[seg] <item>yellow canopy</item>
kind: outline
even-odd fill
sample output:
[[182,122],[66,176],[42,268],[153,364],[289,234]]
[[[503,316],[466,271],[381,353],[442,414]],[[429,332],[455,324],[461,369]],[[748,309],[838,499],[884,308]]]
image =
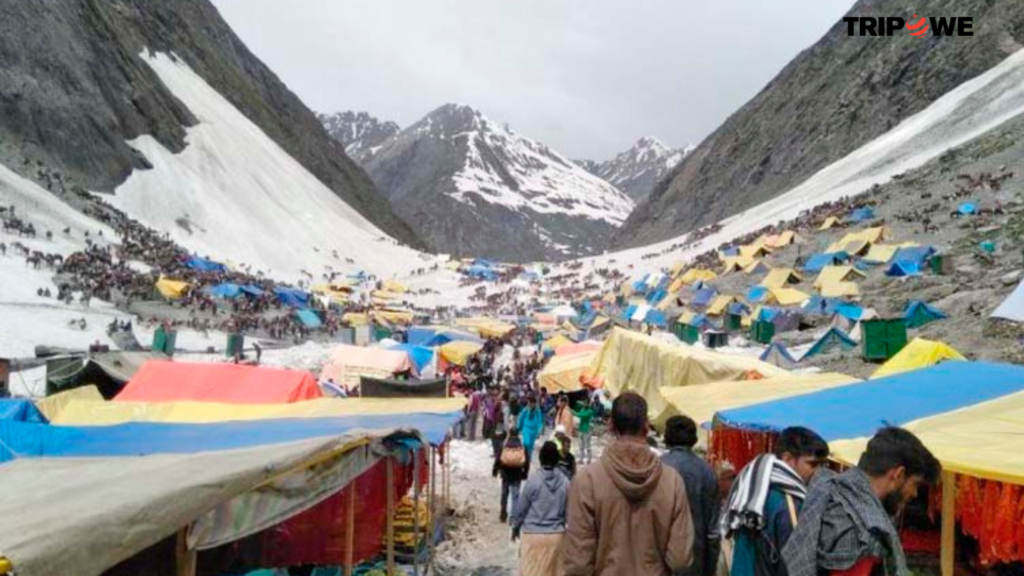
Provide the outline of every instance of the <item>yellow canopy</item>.
[[839,224],[841,224],[841,220],[835,216],[828,216],[825,221],[819,228],[820,231],[825,231],[830,229]]
[[872,379],[910,371],[934,365],[947,360],[958,361],[963,361],[967,359],[957,351],[945,343],[916,338],[909,343],[897,354],[884,364],[872,375]]
[[515,329],[515,325],[490,318],[484,317],[475,317],[456,319],[455,325],[459,326],[477,331],[480,335],[486,338],[499,338],[504,336]]
[[718,295],[712,302],[706,312],[710,316],[717,316],[725,313],[730,305],[737,301],[736,296],[724,295]]
[[839,298],[856,296],[860,296],[859,286],[854,282],[836,282],[822,286],[820,290],[821,296],[827,298]]
[[368,314],[362,313],[345,313],[342,317],[342,321],[353,326],[364,326],[369,324],[370,319]]
[[582,389],[580,377],[591,370],[590,365],[599,352],[586,352],[575,354],[553,356],[545,367],[539,374],[539,384],[551,393],[556,393],[560,391],[570,392]]
[[908,242],[899,245],[883,244],[873,244],[868,252],[864,257],[865,260],[872,262],[880,262],[884,263],[889,262],[900,248],[911,247],[916,247],[919,245],[914,242]]
[[731,272],[742,271],[756,261],[753,257],[743,256],[728,256],[723,259],[724,263],[723,272],[725,275]]
[[782,288],[790,284],[798,283],[803,281],[803,276],[791,268],[776,268],[771,271],[765,279],[761,282],[761,286],[769,288]]
[[36,401],[35,404],[38,410],[46,417],[48,421],[53,422],[68,404],[74,401],[103,401],[103,397],[95,385],[90,385],[58,393]]
[[876,227],[863,230],[859,232],[846,234],[843,238],[829,247],[825,253],[834,253],[844,251],[852,255],[861,253],[872,245],[881,241],[887,236],[887,230],[883,227]]
[[550,338],[543,343],[543,347],[553,350],[561,346],[574,343],[573,341],[566,336],[560,333],[559,333]]
[[387,415],[411,413],[448,413],[457,411],[464,407],[466,399],[452,398],[427,399],[423,398],[367,398],[329,399],[325,398],[289,404],[258,404],[252,405],[197,402],[165,402],[157,403],[135,402],[107,402],[100,400],[72,400],[51,420],[52,424],[70,426],[103,426],[121,424],[127,422],[206,423],[228,421],[295,418],[313,418],[370,415]]
[[771,253],[771,249],[762,243],[756,243],[756,244],[741,246],[739,248],[740,256],[753,259],[753,258],[757,258]]
[[482,350],[483,346],[477,343],[464,341],[454,341],[443,345],[438,348],[439,353],[442,358],[451,364],[462,366],[466,365],[470,357]]
[[819,275],[814,282],[814,288],[819,289],[828,284],[833,284],[841,282],[852,281],[864,278],[866,275],[852,266],[844,265],[845,266],[830,265],[823,268]]
[[682,276],[675,278],[670,285],[667,291],[669,296],[672,296],[679,292],[685,284],[684,280]]
[[680,278],[684,284],[692,284],[698,281],[708,281],[716,279],[719,276],[714,272],[710,270],[701,268],[691,268]]
[[186,294],[190,287],[188,282],[173,280],[162,277],[156,282],[155,287],[161,295],[168,299],[176,300],[182,298]]
[[396,280],[387,280],[382,283],[382,289],[386,291],[399,294],[403,294],[408,293],[409,289],[406,285],[401,283]]
[[415,319],[415,314],[412,312],[389,310],[374,310],[371,314],[374,319],[392,324],[398,324],[407,325],[412,323]]
[[779,234],[767,237],[765,241],[765,245],[771,248],[780,248],[785,247],[800,241],[802,239],[793,231],[785,231]]
[[793,288],[784,288],[770,288],[770,292],[772,299],[782,306],[800,305],[810,299],[810,295],[800,290]]
[[749,357],[712,352],[693,347],[670,343],[648,336],[619,328],[615,328],[591,365],[594,375],[602,379],[606,387],[613,396],[628,391],[637,392],[647,400],[651,417],[655,420],[668,407],[658,390],[663,387],[705,384],[710,382],[746,380],[783,375],[787,372],[774,366]]
[[669,406],[669,415],[684,414],[692,418],[699,424],[711,421],[715,413],[719,411],[747,406],[794,396],[807,394],[834,387],[859,382],[856,378],[841,374],[827,373],[823,374],[785,374],[754,382],[732,381],[711,383],[698,386],[660,388],[660,392]]
[[[944,470],[979,478],[1024,485],[1024,454],[1020,442],[1024,435],[1024,391],[969,407],[910,422],[901,426],[916,435],[940,462]],[[868,437],[830,442],[833,459],[849,464],[855,464],[866,447]]]

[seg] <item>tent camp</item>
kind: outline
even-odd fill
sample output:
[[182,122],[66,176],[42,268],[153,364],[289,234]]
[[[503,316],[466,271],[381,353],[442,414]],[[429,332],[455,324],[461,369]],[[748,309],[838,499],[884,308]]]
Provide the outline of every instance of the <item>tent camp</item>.
[[358,384],[360,376],[366,376],[380,378],[386,378],[405,373],[415,376],[418,372],[409,355],[405,350],[392,350],[355,346],[342,344],[335,348],[320,373],[320,380],[325,381],[332,380],[336,383],[352,387]]
[[908,328],[917,328],[938,320],[945,319],[946,315],[941,311],[921,301],[911,301],[908,305],[904,313],[904,320]]
[[858,346],[857,342],[844,332],[838,328],[832,327],[819,338],[804,355],[801,360],[832,352],[837,350],[846,351],[850,351],[854,349]]
[[723,259],[723,274],[727,274],[735,272],[739,272],[744,270],[749,266],[756,261],[755,258],[742,256],[728,256]]
[[932,366],[945,361],[963,361],[967,359],[957,351],[945,343],[916,338],[909,343],[898,353],[872,374],[872,379],[910,371]]
[[785,345],[779,342],[773,342],[760,356],[761,361],[775,366],[785,370],[790,370],[796,367],[797,361],[788,350]]
[[1024,322],[1024,280],[1017,287],[995,310],[991,315],[992,318],[1001,319],[1017,322]]
[[556,354],[538,375],[540,386],[546,388],[549,393],[568,392],[579,390],[583,387],[581,377],[590,372],[592,362],[597,355],[597,351],[560,355]]
[[307,372],[233,364],[215,363],[189,363],[152,360],[144,363],[114,400],[119,401],[167,402],[186,400],[248,404],[259,403],[285,403],[318,398],[322,395],[313,376]]
[[803,281],[803,276],[791,268],[777,268],[772,270],[759,285],[768,288],[783,288],[792,284],[797,284]]
[[671,344],[656,338],[621,329],[614,329],[592,364],[593,373],[603,381],[605,386],[613,396],[628,390],[635,391],[646,398],[651,416],[656,419],[666,407],[658,389],[662,387],[695,385],[718,381],[758,379],[784,374],[783,370],[755,359],[712,352],[677,344]]

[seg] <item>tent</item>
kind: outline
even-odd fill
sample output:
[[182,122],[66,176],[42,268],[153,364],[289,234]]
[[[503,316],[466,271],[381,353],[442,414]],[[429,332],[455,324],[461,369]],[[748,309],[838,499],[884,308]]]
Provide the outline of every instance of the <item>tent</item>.
[[320,380],[325,381],[332,380],[336,383],[352,387],[358,384],[361,376],[385,378],[399,374],[408,373],[415,376],[418,372],[409,355],[406,351],[364,347],[343,344],[334,348],[329,359],[322,369],[320,375]]
[[314,311],[307,309],[301,309],[296,311],[296,315],[303,326],[309,329],[316,329],[322,327],[322,322],[319,316]]
[[782,306],[786,306],[801,305],[809,299],[810,295],[797,289],[782,287],[774,287],[769,290],[770,294],[770,300],[776,302]]
[[740,256],[744,258],[754,259],[763,257],[771,254],[771,249],[763,243],[758,243],[751,245],[739,246]]
[[849,222],[856,224],[869,220],[875,217],[873,208],[869,207],[865,207],[852,210],[849,217]]
[[723,259],[723,274],[726,274],[734,272],[742,271],[756,261],[756,258],[741,256],[728,256]]
[[788,350],[785,345],[779,342],[773,342],[762,354],[759,359],[763,362],[773,365],[785,370],[790,370],[797,366],[797,361]]
[[774,400],[799,396],[837,387],[858,383],[858,379],[841,374],[829,373],[820,374],[784,374],[752,382],[738,381],[717,382],[699,386],[677,387],[667,387],[660,390],[673,414],[684,414],[692,418],[699,426],[712,420],[716,412],[758,404]]
[[831,316],[835,314],[838,307],[844,303],[836,298],[830,298],[819,295],[812,295],[802,306],[803,310],[810,314]]
[[644,323],[661,328],[667,327],[668,321],[665,312],[655,309],[650,309],[644,319]]
[[541,371],[538,376],[539,385],[547,389],[549,393],[569,392],[582,389],[581,377],[591,372],[591,365],[598,352],[590,351],[581,353],[560,355],[556,354]]
[[785,247],[802,241],[802,239],[795,231],[785,231],[777,235],[768,236],[765,240],[765,245],[774,249]]
[[164,297],[171,300],[176,300],[185,296],[190,288],[190,284],[187,282],[174,280],[162,277],[155,284],[156,290]]
[[832,327],[820,337],[804,355],[801,360],[828,353],[838,349],[845,351],[849,351],[857,348],[857,342],[844,332],[836,327]]
[[818,230],[821,231],[825,231],[829,230],[838,225],[842,225],[842,221],[836,216],[828,216]]
[[295,308],[307,308],[309,300],[309,294],[301,290],[284,287],[274,287],[273,291],[280,303],[287,306]]
[[437,335],[439,328],[427,326],[411,326],[406,333],[406,339],[408,344],[419,346],[426,346],[428,342]]
[[206,272],[218,272],[222,273],[227,271],[227,267],[223,264],[196,256],[194,256],[185,261],[185,265],[189,268],[197,271]]
[[156,360],[167,360],[167,356],[159,352],[141,351],[126,352],[116,351],[112,352],[95,353],[80,359],[69,359],[65,362],[61,362],[58,368],[48,364],[46,389],[48,394],[55,394],[83,387],[90,387],[95,390],[104,398],[113,399],[146,362]]
[[691,268],[684,273],[679,279],[685,284],[692,284],[699,281],[708,281],[716,279],[718,277],[716,273],[710,270],[701,268]]
[[991,315],[992,318],[1008,320],[1016,322],[1024,322],[1024,280],[1017,287],[996,309]]
[[209,292],[212,296],[220,298],[232,299],[238,297],[242,292],[241,288],[238,284],[227,282],[211,287]]
[[867,254],[864,256],[863,261],[874,264],[882,264],[890,262],[899,250],[905,248],[914,248],[919,246],[912,241],[898,245],[890,244],[873,244]]
[[827,253],[846,252],[851,255],[859,255],[867,251],[872,245],[881,241],[887,236],[887,230],[883,227],[876,227],[863,230],[859,232],[846,234],[842,239],[832,244],[826,251]]
[[945,319],[946,315],[938,309],[920,301],[911,301],[908,305],[904,313],[904,319],[908,328],[917,328],[938,320]]
[[[815,431],[827,441],[872,436],[879,427],[888,425],[899,426],[918,419],[960,409],[1021,392],[1024,388],[1024,368],[1019,366],[973,362],[948,362],[932,367],[873,380],[856,385],[836,388],[802,396],[719,412],[716,417],[721,423],[732,427],[768,431],[779,431],[790,426],[804,426]],[[973,450],[982,449],[988,442],[982,442],[967,448]]]
[[824,285],[821,289],[820,292],[823,297],[832,298],[854,297],[860,295],[860,289],[856,282],[836,282]]
[[793,269],[789,268],[778,268],[772,270],[764,280],[759,285],[768,288],[783,288],[791,284],[797,284],[803,281],[803,277]]
[[914,246],[912,247],[902,247],[897,250],[892,259],[895,263],[903,263],[914,264],[918,269],[923,269],[927,261],[936,251],[933,247],[927,246]]
[[824,268],[816,279],[813,285],[815,289],[821,290],[829,284],[833,284],[856,281],[865,277],[864,273],[851,266],[841,266],[829,265]]
[[30,399],[24,399],[0,398],[0,421],[12,421],[36,423],[47,423],[46,419],[42,413]]
[[958,209],[959,214],[965,216],[973,215],[977,213],[977,205],[974,203],[965,203],[960,205]]
[[770,295],[770,291],[766,288],[762,286],[754,286],[747,291],[745,298],[748,302],[755,303],[759,303],[767,301]]
[[472,318],[460,318],[455,321],[456,326],[462,327],[476,332],[485,338],[499,338],[503,337],[514,330],[517,327],[513,324],[486,317],[474,317]]
[[724,295],[717,295],[707,308],[706,313],[710,316],[719,316],[726,313],[731,305],[737,301],[736,296]]
[[417,372],[422,374],[425,368],[427,368],[433,360],[436,352],[431,348],[409,344],[398,344],[386,348],[392,351],[398,351],[407,353],[410,359],[416,368]]
[[708,307],[717,296],[718,292],[713,288],[710,287],[706,288],[702,288],[695,293],[691,301],[691,305],[695,307],[702,307],[700,308]]
[[731,380],[748,380],[785,374],[783,370],[755,359],[712,352],[693,347],[669,343],[653,337],[618,328],[613,331],[592,364],[593,373],[603,381],[604,385],[613,396],[629,391],[637,392],[647,400],[652,419],[656,419],[667,408],[658,390],[662,387],[685,386]]
[[313,376],[307,372],[233,364],[211,363],[190,363],[152,360],[144,363],[113,401],[167,402],[186,400],[247,404],[262,403],[285,403],[318,398],[322,395]]
[[932,366],[948,360],[959,361],[967,360],[960,353],[945,343],[916,338],[909,343],[898,353],[871,375],[873,379]]
[[544,342],[543,348],[553,351],[562,346],[572,344],[572,340],[563,334],[558,333]]
[[815,273],[820,272],[827,267],[841,264],[850,260],[849,254],[843,252],[837,253],[823,253],[812,255],[803,266],[803,271],[809,273]]
[[908,277],[921,275],[921,268],[916,262],[910,262],[894,261],[890,267],[886,272],[886,276],[897,277]]
[[39,399],[35,401],[35,405],[48,421],[53,422],[61,415],[67,406],[76,401],[91,401],[106,405],[108,404],[100,393],[96,386],[89,386],[75,388]]
[[466,366],[470,357],[478,353],[483,348],[482,344],[466,341],[452,341],[439,347],[439,354],[442,359],[449,364],[460,366]]

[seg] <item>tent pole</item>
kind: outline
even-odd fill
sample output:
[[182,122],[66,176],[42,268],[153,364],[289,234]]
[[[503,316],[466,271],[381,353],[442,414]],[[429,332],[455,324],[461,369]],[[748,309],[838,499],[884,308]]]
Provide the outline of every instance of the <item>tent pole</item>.
[[394,516],[395,512],[394,489],[394,481],[393,458],[389,456],[386,461],[386,511],[387,515],[386,522],[386,533],[387,549],[386,553],[387,565],[387,572],[388,576],[393,576],[395,572],[394,533]]
[[941,545],[940,562],[942,576],[953,576],[955,565],[955,511],[956,489],[956,475],[952,471],[942,471]]
[[414,451],[413,508],[413,572],[414,576],[419,576],[419,565],[418,561],[419,553],[419,541],[420,529],[419,525],[420,483],[420,473],[421,467],[420,458],[422,455],[422,449]]
[[436,527],[436,499],[435,495],[436,487],[436,452],[433,446],[428,446],[428,451],[430,471],[428,494],[429,526],[430,531],[427,535],[428,555],[428,563],[424,570],[424,574],[428,574],[432,571],[434,552],[434,539]]
[[345,576],[352,576],[354,572],[354,541],[355,519],[355,507],[356,503],[355,492],[355,479],[349,485],[348,504],[347,502],[346,536]]
[[189,550],[187,538],[188,528],[186,527],[178,531],[176,539],[176,576],[195,576],[197,565],[197,554],[195,550]]

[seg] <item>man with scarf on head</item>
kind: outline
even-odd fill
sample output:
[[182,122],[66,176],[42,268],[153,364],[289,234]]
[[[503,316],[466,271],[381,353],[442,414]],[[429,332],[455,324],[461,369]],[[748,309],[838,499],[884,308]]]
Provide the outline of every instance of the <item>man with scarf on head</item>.
[[796,526],[799,512],[807,493],[807,485],[818,469],[827,461],[829,450],[827,443],[816,433],[802,426],[783,429],[776,443],[773,453],[758,456],[741,471],[732,486],[721,520],[720,530],[723,537],[732,539],[732,557],[729,563],[731,576],[787,576],[786,567],[782,560],[782,550]]
[[940,463],[912,432],[895,427],[887,427],[878,431],[870,441],[857,466],[841,474],[824,473],[816,479],[805,502],[799,525],[782,553],[790,576],[906,576],[910,574],[893,516],[898,516],[909,501],[915,498],[922,483],[935,485],[941,470]]

